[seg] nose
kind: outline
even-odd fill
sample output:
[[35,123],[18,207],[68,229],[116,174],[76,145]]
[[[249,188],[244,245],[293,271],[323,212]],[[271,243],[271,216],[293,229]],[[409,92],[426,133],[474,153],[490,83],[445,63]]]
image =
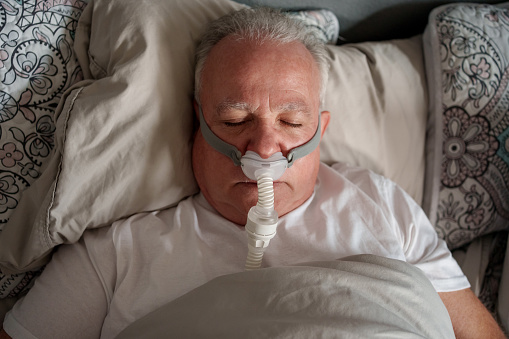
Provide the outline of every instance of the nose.
[[281,133],[275,128],[268,123],[264,122],[265,123],[258,123],[255,129],[250,133],[249,133],[247,146],[245,151],[251,151],[255,152],[259,155],[264,159],[268,158],[272,155],[277,152],[284,152],[282,146]]

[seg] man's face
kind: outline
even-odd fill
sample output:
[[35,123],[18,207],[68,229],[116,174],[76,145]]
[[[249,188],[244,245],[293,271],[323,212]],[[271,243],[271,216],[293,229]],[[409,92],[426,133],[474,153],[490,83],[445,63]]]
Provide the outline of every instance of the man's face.
[[[235,146],[243,154],[250,149],[265,159],[277,152],[282,152],[285,158],[290,150],[307,142],[312,138],[318,125],[319,113],[319,90],[320,82],[319,71],[309,51],[300,43],[278,45],[271,42],[260,44],[244,40],[238,41],[228,37],[219,42],[211,51],[206,61],[202,76],[201,101],[204,118],[211,129],[219,138]],[[199,186],[207,201],[223,216],[238,224],[245,224],[248,210],[257,203],[257,185],[244,175],[240,166],[235,166],[231,159],[213,149],[204,139],[199,129],[195,136],[193,151],[193,170]],[[319,167],[319,148],[310,154],[297,160],[274,184],[276,212],[281,216],[293,210],[309,198],[313,191]],[[329,112],[321,112],[321,134],[325,131],[329,118]]]

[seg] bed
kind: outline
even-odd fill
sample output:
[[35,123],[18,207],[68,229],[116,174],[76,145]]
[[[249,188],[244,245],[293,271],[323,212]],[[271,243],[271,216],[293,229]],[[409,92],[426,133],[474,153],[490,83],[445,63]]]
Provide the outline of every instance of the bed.
[[[305,1],[153,0],[150,5],[133,0],[30,1],[4,1],[0,7],[0,101],[0,313],[2,317],[18,298],[27,292],[50,258],[56,246],[77,241],[88,228],[106,227],[116,220],[141,212],[167,208],[198,191],[190,163],[192,121],[193,52],[205,23],[228,12],[247,6],[266,5],[286,9],[320,31],[328,42],[330,70],[324,107],[333,115],[320,149],[324,163],[345,162],[370,169],[395,181],[420,204],[461,265],[477,295],[505,328],[509,327],[509,260],[506,260],[509,223],[509,33],[509,4],[498,1],[467,2],[394,0],[390,1]],[[256,272],[209,284],[196,294],[236,280],[265,279],[271,274],[284,283],[284,276],[326,269],[332,276],[330,265],[344,274],[346,268],[334,263]],[[416,272],[402,264],[364,257],[354,259],[372,267],[389,267],[415,278]],[[174,312],[177,303],[164,311]]]

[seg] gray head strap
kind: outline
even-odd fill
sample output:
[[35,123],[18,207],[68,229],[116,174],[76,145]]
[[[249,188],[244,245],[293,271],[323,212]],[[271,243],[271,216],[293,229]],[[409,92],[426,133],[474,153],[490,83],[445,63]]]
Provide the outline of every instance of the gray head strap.
[[305,156],[309,154],[317,148],[320,142],[321,136],[321,121],[320,116],[318,120],[318,125],[314,135],[308,142],[302,145],[291,150],[290,151],[287,156],[288,162],[288,168],[292,165],[294,161]]
[[[204,119],[201,105],[199,105],[199,116],[201,132],[204,138],[210,146],[211,146],[217,151],[230,158],[236,166],[240,166],[241,162],[240,160],[242,156],[241,152],[234,146],[223,141],[212,132]],[[316,131],[313,137],[306,143],[298,147],[291,150],[290,151],[287,156],[288,164],[288,169],[298,159],[308,155],[318,147],[321,135],[321,119],[319,118]]]

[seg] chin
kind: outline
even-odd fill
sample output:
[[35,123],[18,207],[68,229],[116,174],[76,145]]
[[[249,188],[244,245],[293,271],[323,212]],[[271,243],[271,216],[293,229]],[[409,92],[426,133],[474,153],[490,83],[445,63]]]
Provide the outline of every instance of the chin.
[[280,217],[294,210],[303,204],[312,195],[313,191],[312,189],[309,193],[303,194],[303,192],[299,192],[302,193],[298,195],[294,192],[291,192],[283,190],[282,189],[279,195],[276,190],[275,199],[275,208],[277,212],[279,217]]

